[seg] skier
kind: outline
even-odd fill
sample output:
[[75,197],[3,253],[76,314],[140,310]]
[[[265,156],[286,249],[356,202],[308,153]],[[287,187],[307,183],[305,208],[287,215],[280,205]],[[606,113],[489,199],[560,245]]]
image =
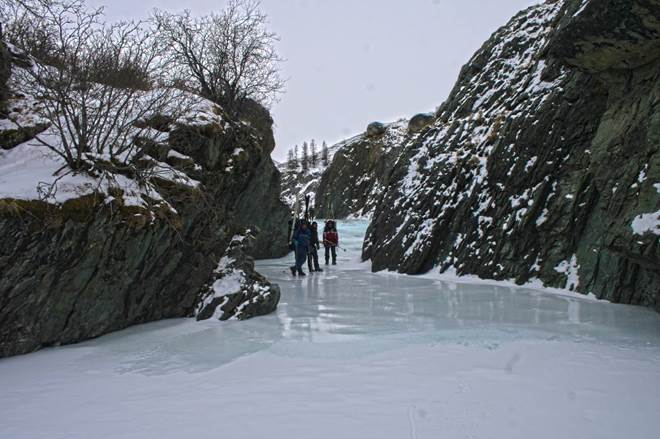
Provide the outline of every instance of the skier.
[[333,220],[328,220],[325,224],[323,235],[323,242],[325,249],[325,264],[328,265],[330,258],[330,253],[332,256],[332,265],[336,265],[336,249],[339,243],[338,233],[336,228],[336,224]]
[[308,262],[308,267],[310,272],[321,272],[324,271],[320,268],[318,260],[318,251],[320,247],[318,232],[318,226],[317,222],[312,222],[311,227],[311,240],[309,249]]
[[303,220],[300,223],[299,227],[294,231],[293,240],[295,251],[295,265],[290,268],[292,275],[306,276],[302,269],[302,267],[306,260],[310,245],[312,235],[307,222]]

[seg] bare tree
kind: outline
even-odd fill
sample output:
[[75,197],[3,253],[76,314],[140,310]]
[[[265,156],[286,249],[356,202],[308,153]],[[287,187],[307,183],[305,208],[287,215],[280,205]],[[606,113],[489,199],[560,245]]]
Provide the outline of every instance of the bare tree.
[[159,39],[167,46],[173,65],[177,67],[179,77],[203,96],[223,106],[227,111],[235,115],[240,114],[242,103],[249,98],[268,106],[283,91],[285,83],[279,72],[279,65],[283,60],[278,54],[275,48],[278,36],[267,29],[267,18],[260,8],[260,2],[253,0],[230,0],[226,8],[219,14],[213,14],[199,18],[193,18],[188,10],[180,14],[172,14],[157,10],[154,14]]
[[47,21],[43,15],[49,8],[53,8],[56,4],[54,0],[0,0],[0,24],[2,28],[2,38],[7,42],[21,48],[40,61],[49,63],[51,57],[55,55],[56,49],[54,39],[53,29],[47,28]]
[[[87,9],[82,0],[39,0],[34,7],[38,8],[33,22],[21,22],[46,32],[49,43],[48,58],[57,62],[46,64],[41,58],[45,53],[30,53],[32,46],[23,47],[34,60],[32,68],[18,69],[16,76],[22,90],[26,90],[40,102],[39,110],[53,128],[36,139],[61,156],[72,170],[77,171],[87,169],[100,159],[115,163],[126,164],[138,155],[141,145],[162,135],[149,121],[166,113],[170,118],[175,108],[186,108],[182,103],[183,92],[168,86],[158,47],[142,23],[126,22],[110,25],[103,23],[103,9]],[[33,14],[34,10],[26,10],[26,14]]]

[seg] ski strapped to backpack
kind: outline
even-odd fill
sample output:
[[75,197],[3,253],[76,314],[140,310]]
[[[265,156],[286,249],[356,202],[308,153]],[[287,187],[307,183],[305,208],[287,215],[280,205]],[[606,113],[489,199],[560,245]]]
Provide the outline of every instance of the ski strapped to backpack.
[[310,195],[306,194],[308,195],[305,195],[305,211],[304,218],[307,222],[309,219],[309,209]]
[[293,249],[294,245],[293,242],[293,238],[297,225],[300,207],[300,204],[298,199],[296,196],[296,200],[294,203],[292,215],[290,232],[289,239],[289,249]]

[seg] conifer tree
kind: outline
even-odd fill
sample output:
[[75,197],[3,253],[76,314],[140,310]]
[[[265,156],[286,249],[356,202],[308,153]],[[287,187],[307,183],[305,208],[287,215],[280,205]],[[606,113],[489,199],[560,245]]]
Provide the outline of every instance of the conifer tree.
[[287,169],[292,170],[296,170],[294,169],[298,166],[297,165],[293,149],[289,149],[287,159]]
[[321,158],[323,167],[327,167],[329,163],[329,158],[328,149],[327,145],[325,141],[323,141],[322,145]]
[[302,169],[305,173],[309,168],[309,146],[307,142],[305,142],[307,141],[303,142],[302,160],[301,161]]
[[314,168],[317,166],[318,158],[318,153],[314,138],[313,140],[312,138],[310,145],[310,157],[311,167]]

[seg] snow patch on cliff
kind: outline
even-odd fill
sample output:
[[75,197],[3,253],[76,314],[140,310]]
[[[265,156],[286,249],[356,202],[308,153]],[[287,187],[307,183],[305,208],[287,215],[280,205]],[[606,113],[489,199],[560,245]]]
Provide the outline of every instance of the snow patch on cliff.
[[652,213],[642,214],[635,217],[632,222],[631,227],[635,235],[643,235],[647,233],[651,233],[656,235],[660,235],[660,210]]

